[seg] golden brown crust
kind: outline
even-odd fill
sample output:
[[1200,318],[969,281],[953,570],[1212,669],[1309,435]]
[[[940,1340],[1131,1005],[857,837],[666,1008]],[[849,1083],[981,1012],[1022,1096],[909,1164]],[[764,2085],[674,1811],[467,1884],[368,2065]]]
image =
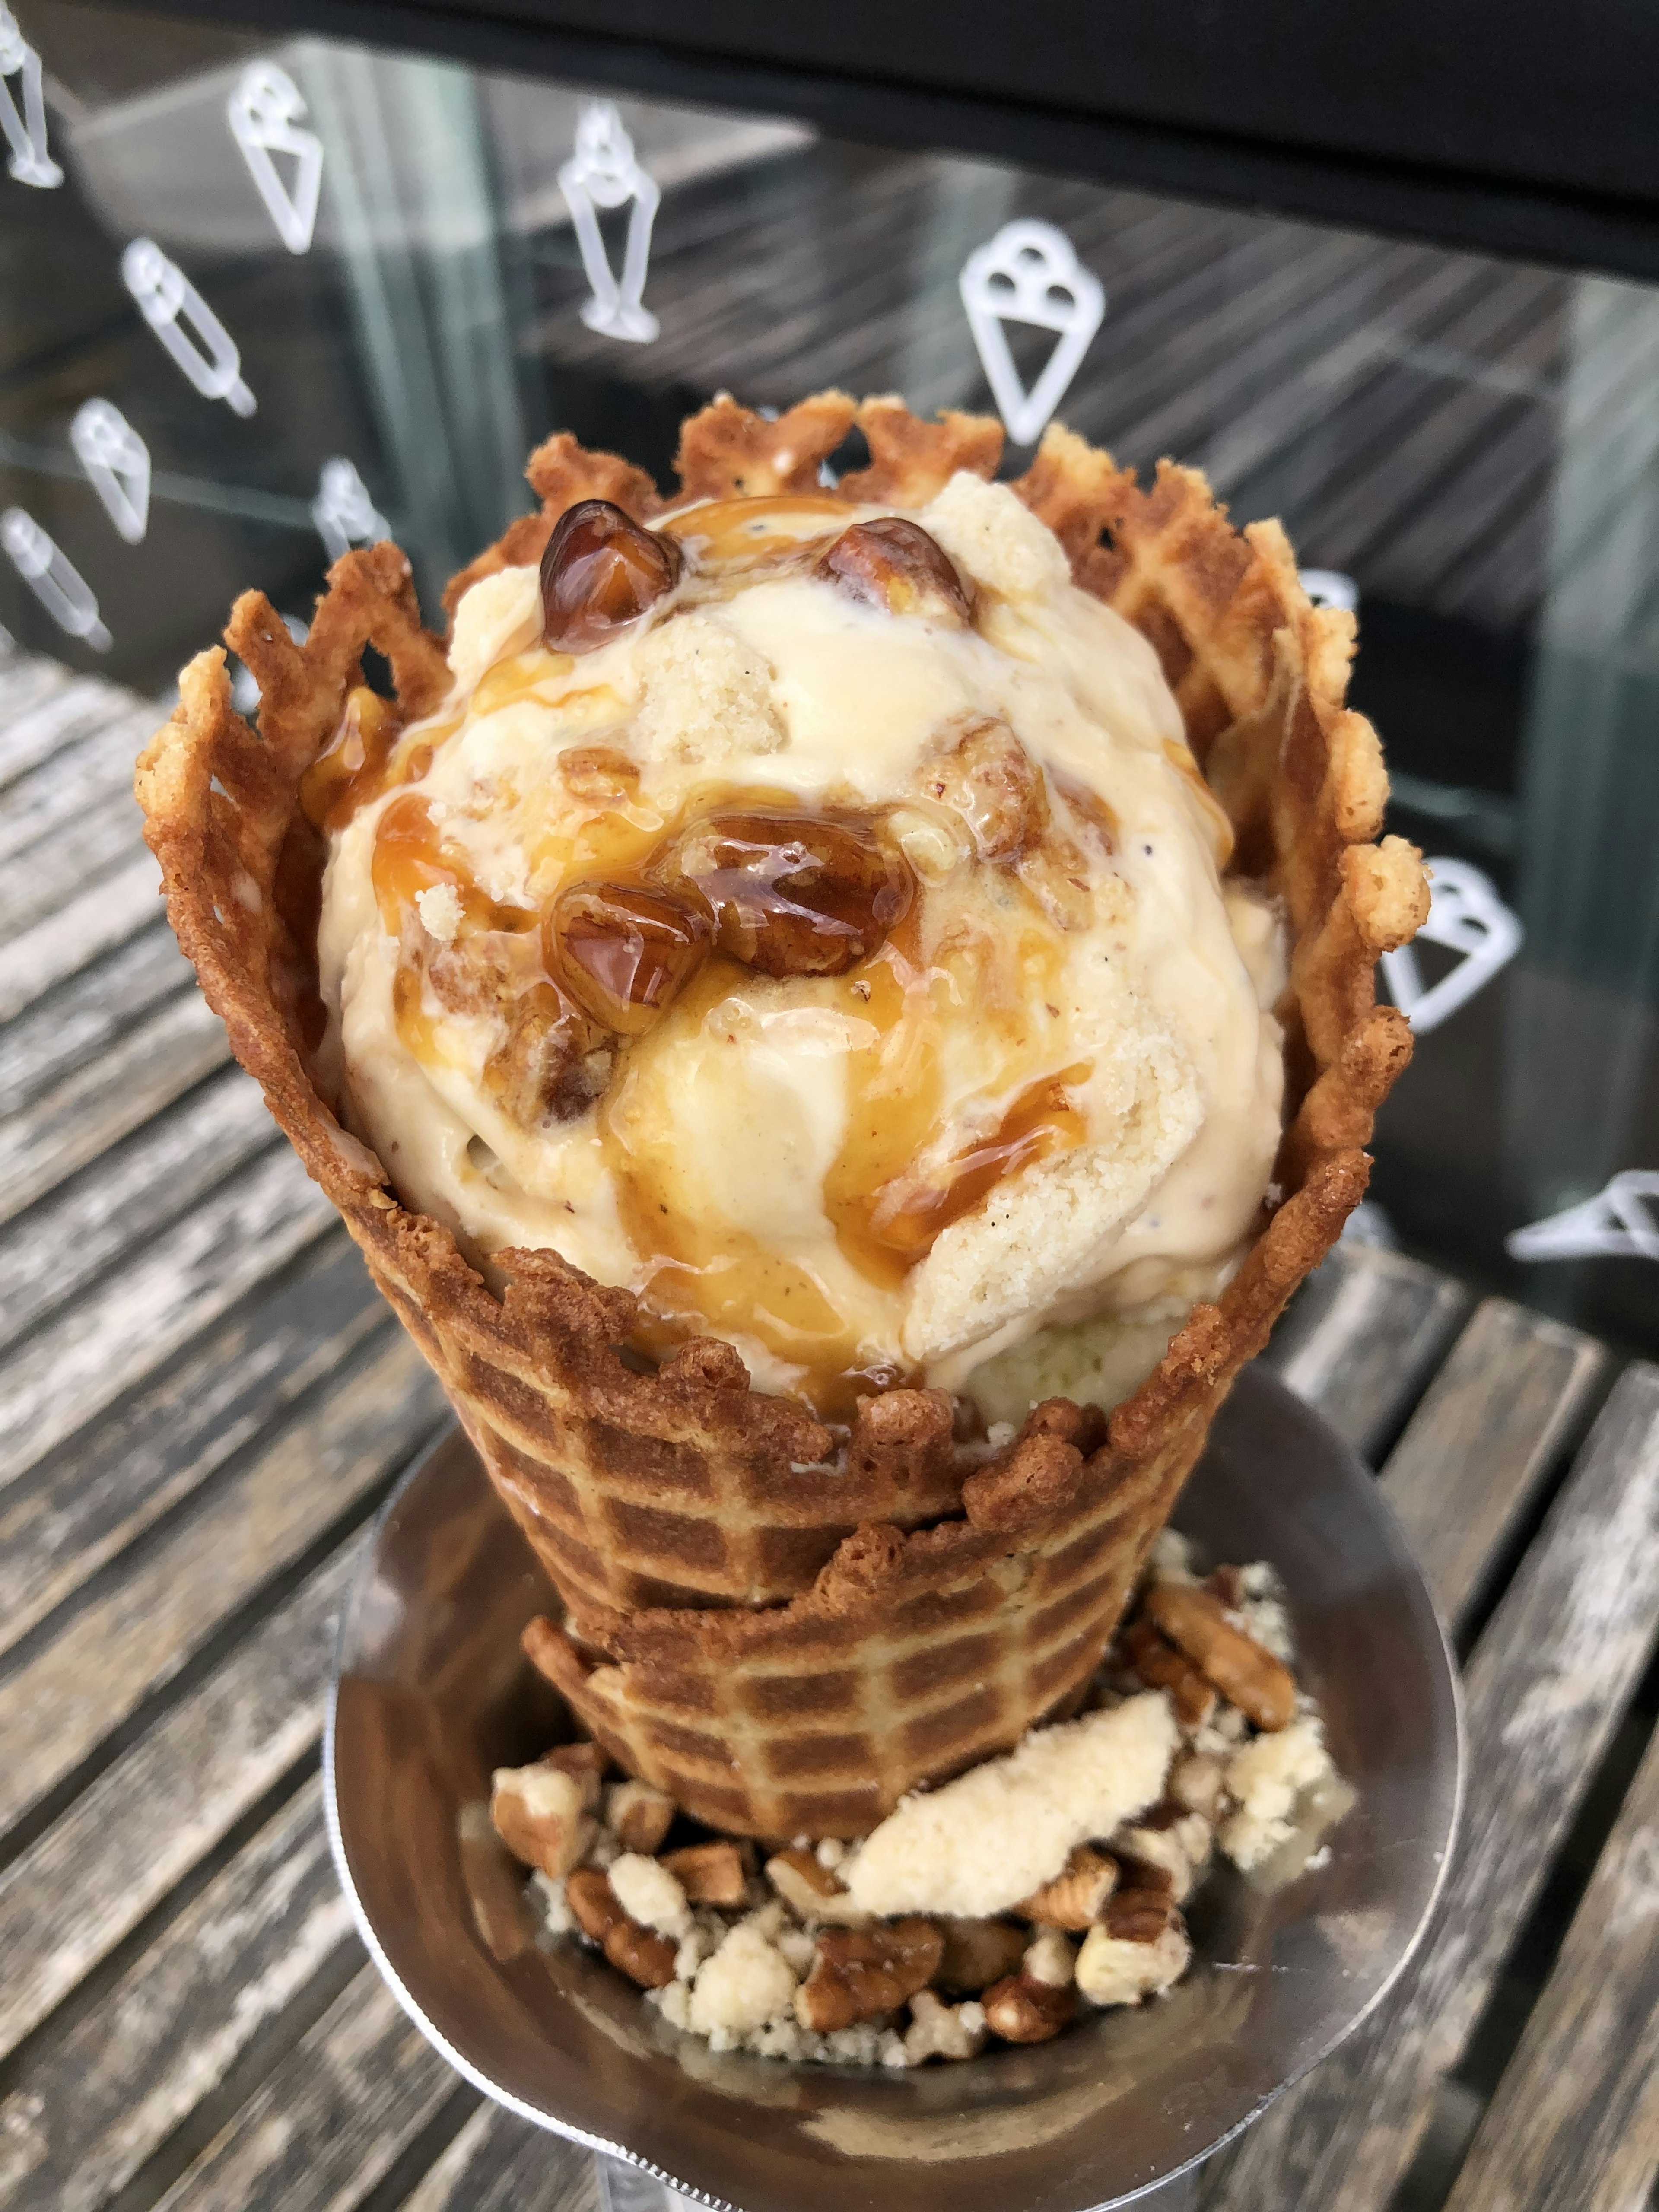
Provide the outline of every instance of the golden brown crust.
[[[304,1027],[307,951],[286,919],[285,872],[320,865],[297,806],[297,780],[335,727],[365,643],[388,658],[405,718],[429,711],[448,683],[441,645],[420,629],[404,556],[386,545],[337,562],[304,648],[256,593],[238,601],[227,635],[262,686],[258,736],[233,710],[222,654],[202,653],[183,674],[180,707],[141,759],[137,783],[176,932],[244,1063],[439,1376],[502,1495],[562,1594],[569,1619],[532,1624],[526,1648],[617,1761],[716,1824],[766,1836],[860,1832],[908,1789],[1001,1748],[1080,1693],[1231,1380],[1364,1191],[1371,1116],[1411,1048],[1403,1018],[1373,1001],[1372,963],[1425,915],[1427,890],[1413,848],[1376,836],[1386,789],[1374,732],[1345,702],[1352,622],[1310,607],[1278,525],[1233,531],[1199,474],[1164,463],[1150,487],[1057,427],[1014,489],[1061,538],[1079,581],[1137,624],[1157,648],[1238,845],[1235,863],[1280,899],[1288,921],[1287,1130],[1276,1174],[1284,1196],[1218,1304],[1197,1308],[1146,1382],[1102,1422],[1063,1403],[1038,1408],[1008,1449],[987,1459],[953,1442],[948,1403],[932,1392],[895,1391],[869,1401],[844,1445],[796,1403],[757,1394],[730,1346],[700,1341],[644,1376],[618,1356],[635,1306],[545,1251],[499,1254],[506,1294],[496,1298],[439,1224],[401,1207],[375,1155],[340,1126],[307,1059]],[[831,392],[769,421],[721,398],[684,428],[679,499],[811,489],[856,417],[872,461],[840,487],[848,501],[919,506],[959,466],[990,476],[1001,453],[998,425],[957,415],[922,425],[890,398],[854,403]],[[532,457],[530,478],[543,500],[452,586],[538,556],[558,512],[579,497],[606,496],[644,520],[665,504],[641,471],[560,435]]]

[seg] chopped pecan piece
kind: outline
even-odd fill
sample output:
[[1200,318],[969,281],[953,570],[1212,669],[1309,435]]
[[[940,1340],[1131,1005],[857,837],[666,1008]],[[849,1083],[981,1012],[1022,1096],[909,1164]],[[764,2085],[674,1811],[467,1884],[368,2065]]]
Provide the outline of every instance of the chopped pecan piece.
[[671,1828],[677,1810],[672,1798],[648,1784],[631,1779],[614,1786],[607,1795],[605,1816],[606,1825],[616,1833],[628,1851],[647,1856],[654,1855]]
[[585,1934],[600,1945],[608,1961],[644,1989],[663,1987],[674,1979],[678,1943],[641,1925],[629,1916],[617,1898],[607,1876],[596,1869],[580,1869],[569,1875],[565,1893],[569,1909]]
[[544,1755],[543,1765],[558,1769],[575,1779],[583,1792],[583,1808],[590,1812],[598,1808],[603,1780],[611,1762],[599,1745],[590,1741],[579,1741],[556,1747]]
[[638,620],[677,585],[684,566],[684,550],[674,538],[642,528],[612,502],[590,498],[567,509],[556,525],[541,559],[540,575],[545,641],[556,650],[581,654],[602,646],[619,629]]
[[1028,2044],[1050,2040],[1072,2021],[1077,2008],[1076,1991],[1070,1984],[1056,1986],[1022,1974],[1009,1977],[987,1991],[982,2000],[987,2022],[992,2032],[1008,2043]]
[[1025,1929],[1000,1920],[948,1917],[939,1923],[944,1939],[942,1957],[935,1978],[938,1985],[950,1993],[976,1993],[1016,1971],[1030,1940]]
[[1112,1857],[1085,1845],[1074,1850],[1061,1873],[1014,1909],[1026,1920],[1059,1929],[1082,1931],[1097,1921],[1118,1881],[1118,1867]]
[[690,1903],[730,1907],[744,1904],[747,1894],[748,1870],[741,1848],[732,1842],[720,1841],[690,1846],[665,1855],[661,1863],[677,1878]]
[[497,1769],[492,1776],[491,1818],[501,1839],[515,1856],[553,1879],[565,1875],[578,1863],[593,1832],[593,1824],[586,1811],[582,1782],[562,1769],[543,1763],[516,1769]]
[[1199,1729],[1211,1718],[1217,1702],[1218,1692],[1192,1660],[1167,1639],[1152,1622],[1141,1619],[1124,1631],[1119,1647],[1127,1666],[1146,1687],[1167,1691],[1177,1720],[1184,1729]]
[[795,2010],[800,2025],[820,2033],[830,2033],[890,2011],[927,1986],[939,1966],[944,1939],[935,1923],[919,1917],[860,1929],[830,1929],[819,1935],[811,1973],[796,1992]]
[[1121,1928],[1114,1925],[1111,1916],[1087,1936],[1076,1961],[1076,1985],[1091,2002],[1100,2007],[1131,2004],[1170,1986],[1185,1971],[1192,1949],[1179,1914],[1165,1908],[1160,1918],[1150,1911]]
[[1265,1732],[1284,1728],[1295,1715],[1296,1692],[1292,1678],[1281,1662],[1231,1620],[1220,1600],[1201,1586],[1157,1582],[1148,1590],[1144,1607],[1159,1630],[1198,1666],[1207,1679]]
[[823,1867],[810,1851],[791,1849],[768,1860],[765,1871],[775,1889],[801,1917],[849,1927],[866,1927],[873,1917],[867,1910],[858,1905],[831,1871]]

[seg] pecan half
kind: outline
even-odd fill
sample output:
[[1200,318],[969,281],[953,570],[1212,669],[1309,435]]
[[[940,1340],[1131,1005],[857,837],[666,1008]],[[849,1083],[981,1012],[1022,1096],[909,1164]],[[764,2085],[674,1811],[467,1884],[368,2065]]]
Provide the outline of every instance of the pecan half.
[[729,1907],[743,1905],[746,1900],[749,1868],[740,1845],[726,1841],[689,1846],[665,1855],[661,1862],[680,1883],[690,1902]]
[[1186,1654],[1168,1640],[1151,1621],[1141,1619],[1125,1630],[1120,1640],[1120,1651],[1129,1670],[1149,1688],[1166,1690],[1178,1722],[1187,1729],[1204,1726],[1213,1713],[1218,1695],[1214,1686]]
[[1097,1923],[1118,1881],[1118,1866],[1112,1857],[1084,1845],[1073,1850],[1060,1875],[1014,1908],[1025,1920],[1061,1929],[1083,1930]]
[[661,1988],[674,1979],[678,1943],[641,1925],[628,1915],[617,1898],[607,1876],[596,1869],[584,1869],[569,1875],[565,1893],[569,1909],[585,1934],[600,1945],[608,1961],[642,1988]]
[[1197,1665],[1205,1676],[1264,1732],[1284,1728],[1295,1715],[1296,1692],[1292,1678],[1281,1662],[1231,1620],[1220,1600],[1203,1587],[1159,1582],[1150,1586],[1144,1607],[1159,1630]]
[[654,1855],[667,1834],[677,1812],[673,1800],[662,1791],[641,1781],[631,1779],[614,1786],[607,1795],[605,1816],[606,1826],[616,1833],[628,1851],[647,1856]]
[[1001,1920],[948,1917],[939,1923],[945,1943],[935,1979],[939,1987],[956,1994],[975,1994],[1016,1971],[1030,1939],[1024,1929]]
[[937,1925],[924,1918],[912,1917],[866,1929],[827,1929],[818,1936],[811,1972],[795,1994],[795,2011],[802,2027],[829,2033],[890,2011],[928,1985],[939,1966],[944,1942]]

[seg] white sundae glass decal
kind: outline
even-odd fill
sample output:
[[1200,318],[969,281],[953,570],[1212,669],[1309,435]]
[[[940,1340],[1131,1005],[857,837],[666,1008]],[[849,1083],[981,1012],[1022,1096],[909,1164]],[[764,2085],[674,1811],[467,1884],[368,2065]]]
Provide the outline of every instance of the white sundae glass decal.
[[87,400],[72,420],[70,434],[72,448],[119,535],[130,544],[140,544],[146,533],[150,490],[151,466],[149,453],[144,441],[112,404],[100,398]]
[[1601,1193],[1509,1235],[1504,1248],[1512,1257],[1524,1261],[1605,1255],[1659,1259],[1659,1222],[1649,1202],[1659,1200],[1659,1170],[1626,1170],[1613,1176]]
[[[659,186],[637,161],[631,139],[613,102],[596,100],[584,106],[578,125],[574,153],[558,170],[559,183],[571,213],[591,295],[580,310],[583,323],[596,331],[636,343],[650,343],[659,334],[659,319],[642,306],[653,224],[660,198]],[[631,202],[620,279],[612,271],[599,222],[599,210],[616,211]]]
[[[7,162],[8,173],[16,181],[40,188],[53,188],[64,183],[64,170],[49,155],[41,64],[37,52],[26,42],[12,10],[0,3],[0,125],[9,149]],[[18,77],[21,107],[9,80]]]
[[1338,609],[1352,612],[1357,611],[1359,599],[1358,586],[1352,578],[1344,573],[1323,568],[1310,568],[1299,570],[1299,581],[1315,607]]
[[[301,126],[307,112],[305,100],[289,74],[275,63],[261,60],[247,66],[226,104],[229,127],[262,199],[287,249],[295,255],[305,254],[311,245],[319,203],[324,155],[322,143],[314,132]],[[287,181],[273,157],[279,154],[294,157],[292,180]]]
[[317,494],[312,503],[312,515],[331,561],[337,559],[355,544],[372,543],[391,536],[391,526],[378,512],[356,465],[348,458],[334,457],[323,463]]
[[25,511],[14,506],[0,516],[0,547],[58,626],[100,653],[107,651],[113,641],[100,619],[96,597],[48,533]]
[[1489,878],[1474,866],[1453,859],[1435,858],[1426,863],[1431,877],[1431,908],[1417,939],[1462,954],[1458,964],[1432,985],[1425,987],[1412,945],[1382,954],[1382,964],[1391,996],[1419,1036],[1425,1035],[1460,1010],[1518,952],[1525,936],[1520,919],[1502,902]]
[[[1009,436],[1018,446],[1035,443],[1065,393],[1105,314],[1106,295],[1097,276],[1080,264],[1067,237],[1049,223],[1018,219],[1004,226],[989,242],[972,252],[959,276],[961,295],[984,371]],[[1030,392],[1024,391],[1003,325],[1009,321],[1055,332],[1058,341]]]
[[224,326],[181,270],[151,240],[138,237],[129,245],[121,259],[122,279],[149,323],[181,372],[204,398],[224,400],[238,416],[247,418],[256,411],[255,397],[241,378],[240,352]]

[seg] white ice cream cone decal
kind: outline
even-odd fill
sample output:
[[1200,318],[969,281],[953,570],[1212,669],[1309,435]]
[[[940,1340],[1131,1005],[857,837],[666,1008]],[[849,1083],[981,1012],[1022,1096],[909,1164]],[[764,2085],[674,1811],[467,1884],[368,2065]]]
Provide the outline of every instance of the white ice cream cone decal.
[[[1018,219],[1006,225],[990,241],[970,255],[960,275],[960,290],[973,336],[990,388],[1010,438],[1019,446],[1036,442],[1071,382],[1105,313],[1106,296],[1097,278],[1080,264],[1067,237],[1048,223]],[[1016,366],[1004,325],[1011,321],[1054,332],[1057,339],[1046,365],[1028,393]]]
[[97,599],[88,586],[46,530],[24,510],[14,506],[0,517],[0,547],[56,624],[68,635],[81,640],[100,653],[109,650],[113,640],[100,619]]
[[1519,918],[1503,902],[1488,878],[1473,866],[1453,859],[1436,858],[1426,863],[1431,879],[1431,912],[1418,933],[1417,943],[1431,943],[1462,955],[1457,965],[1431,985],[1425,985],[1413,945],[1382,954],[1382,963],[1390,994],[1419,1036],[1427,1034],[1468,1003],[1519,951],[1524,934]]
[[7,169],[13,180],[40,188],[54,188],[64,182],[64,169],[49,155],[41,61],[26,40],[10,9],[0,4],[0,125],[9,148]]
[[113,404],[100,398],[88,400],[76,413],[70,426],[70,445],[118,532],[130,544],[139,544],[146,534],[152,465],[145,443]]
[[139,237],[128,245],[121,262],[122,278],[147,320],[173,361],[198,392],[210,399],[222,399],[239,416],[251,416],[256,410],[255,397],[240,376],[240,352],[226,329],[180,269],[150,240]]
[[1596,1195],[1509,1235],[1504,1247],[1512,1258],[1528,1261],[1589,1256],[1632,1256],[1659,1260],[1659,1225],[1650,1201],[1659,1200],[1659,1170],[1626,1170],[1614,1176]]
[[325,460],[321,469],[318,492],[312,503],[312,515],[331,562],[340,557],[355,544],[372,543],[391,536],[391,526],[379,513],[355,463],[343,456]]
[[[580,309],[582,321],[594,331],[632,342],[648,343],[659,336],[659,321],[642,304],[653,224],[661,194],[653,179],[638,163],[631,139],[613,102],[588,103],[580,117],[574,155],[559,168],[559,182],[570,211],[591,295]],[[599,222],[599,211],[614,212],[631,203],[620,276],[613,273]]]
[[[226,106],[229,126],[255,185],[286,248],[293,254],[304,254],[311,244],[319,202],[324,155],[320,139],[302,124],[307,112],[303,97],[287,72],[273,62],[261,60],[245,69]],[[293,168],[286,176],[275,158],[279,155],[292,158]]]

